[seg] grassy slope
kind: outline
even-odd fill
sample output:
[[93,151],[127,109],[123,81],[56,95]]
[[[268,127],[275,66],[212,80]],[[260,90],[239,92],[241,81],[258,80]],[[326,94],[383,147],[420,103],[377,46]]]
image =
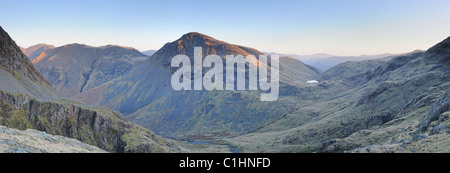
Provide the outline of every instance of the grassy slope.
[[[316,152],[323,147],[321,151],[332,152],[338,152],[349,151],[355,148],[373,144],[386,144],[389,140],[389,144],[396,145],[403,139],[410,140],[416,135],[410,133],[416,131],[423,115],[427,113],[429,107],[449,86],[449,62],[448,43],[439,44],[440,50],[433,48],[425,54],[420,53],[396,58],[383,65],[364,74],[366,78],[371,79],[366,83],[353,89],[344,90],[339,94],[330,94],[315,103],[303,107],[289,114],[284,118],[256,132],[233,138],[225,139],[230,143],[248,152]],[[427,140],[427,145],[421,146],[413,143],[416,152],[427,151],[439,151],[444,152],[448,150],[434,150],[428,149],[438,146],[443,140]],[[341,85],[337,83],[347,80],[324,81],[332,84]],[[332,140],[331,144],[326,144],[326,140]],[[431,135],[430,139],[437,138]],[[340,87],[332,87],[336,89]]]

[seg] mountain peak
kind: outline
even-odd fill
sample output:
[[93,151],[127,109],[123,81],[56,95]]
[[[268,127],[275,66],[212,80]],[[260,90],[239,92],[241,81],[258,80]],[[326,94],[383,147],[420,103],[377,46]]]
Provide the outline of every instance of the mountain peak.
[[28,58],[17,45],[12,39],[6,31],[5,32],[1,26],[0,27],[0,66],[3,70],[8,72],[13,75],[19,75],[19,73],[27,77],[33,81],[37,82],[41,82],[50,85],[50,84],[39,71],[36,70]]
[[182,38],[187,39],[192,39],[197,37],[200,38],[213,38],[204,34],[202,34],[198,32],[190,32],[186,34],[185,34],[180,38],[184,39]]
[[221,41],[207,35],[196,32],[189,32],[191,33],[184,34],[181,38],[176,41],[180,46],[183,42],[190,43],[199,43],[204,45],[205,46],[221,44],[228,44],[228,43]]
[[31,61],[32,61],[37,57],[44,52],[48,50],[56,48],[54,47],[56,46],[46,44],[44,43],[39,43],[41,44],[34,45],[27,48],[21,48],[22,52],[27,56],[28,56]]
[[179,54],[185,54],[192,58],[194,51],[194,47],[203,47],[203,57],[206,57],[208,55],[215,54],[223,57],[226,55],[236,55],[240,54],[246,56],[250,54],[257,56],[258,55],[263,55],[263,53],[255,49],[237,45],[218,40],[212,37],[196,32],[189,32],[178,39],[165,45],[159,50],[155,53],[156,57],[160,57],[162,59],[167,59],[168,57],[172,57]]

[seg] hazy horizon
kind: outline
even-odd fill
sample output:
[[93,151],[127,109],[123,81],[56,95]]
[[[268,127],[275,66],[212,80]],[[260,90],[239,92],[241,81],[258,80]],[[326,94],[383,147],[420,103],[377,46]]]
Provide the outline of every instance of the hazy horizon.
[[199,0],[193,1],[81,1],[62,2],[53,0],[39,1],[25,1],[17,2],[8,0],[3,3],[6,8],[0,12],[2,26],[15,39],[17,44],[23,47],[27,47],[41,43],[59,46],[74,43],[78,43],[94,46],[102,46],[110,44],[134,47],[141,51],[159,49],[166,43],[177,39],[188,32],[199,32],[229,43],[250,47],[263,51],[287,54],[307,55],[323,53],[340,56],[374,55],[388,53],[404,53],[413,51],[417,49],[425,50],[449,36],[450,24],[447,20],[450,16],[450,12],[446,7],[450,6],[450,1],[437,0],[423,1],[418,0],[412,1],[331,1],[312,2],[298,1],[239,1],[211,2]]

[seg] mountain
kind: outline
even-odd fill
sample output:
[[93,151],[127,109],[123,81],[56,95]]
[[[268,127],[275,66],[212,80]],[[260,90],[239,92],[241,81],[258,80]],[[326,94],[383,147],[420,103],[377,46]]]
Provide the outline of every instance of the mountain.
[[260,91],[225,91],[217,90],[209,91],[205,90],[195,91],[175,91],[171,85],[171,75],[177,69],[170,67],[171,58],[179,54],[184,54],[193,59],[194,47],[202,47],[202,57],[212,54],[219,55],[224,60],[226,55],[263,55],[263,53],[255,49],[227,43],[203,34],[193,32],[186,34],[174,41],[166,44],[148,59],[144,62],[136,66],[123,76],[73,97],[87,103],[110,108],[124,114],[128,119],[154,131],[164,136],[180,139],[198,139],[238,135],[250,132],[281,118],[287,112],[295,108],[296,104],[294,98],[308,97],[296,87],[308,85],[306,81],[319,77],[316,71],[298,60],[291,57],[280,57],[280,96],[276,102],[260,102]]
[[[187,55],[193,62],[194,47],[202,47],[202,57],[217,53],[225,62],[227,54],[258,55],[264,54],[256,49],[227,43],[203,34],[193,32],[165,45],[147,59],[130,68],[127,72],[115,78],[77,94],[74,98],[92,105],[106,107],[120,112],[110,111],[122,121],[130,120],[163,136],[190,141],[205,140],[213,146],[226,144],[242,152],[442,152],[450,149],[445,143],[449,142],[450,123],[450,37],[437,44],[426,51],[419,51],[398,55],[361,56],[360,61],[345,61],[323,71],[303,63],[293,56],[283,56],[279,58],[280,74],[279,98],[274,102],[260,102],[261,91],[192,90],[175,91],[171,85],[171,76],[177,69],[170,66],[173,57],[180,54]],[[32,125],[26,122],[34,116],[27,116],[26,120],[20,119],[21,112],[16,110],[22,107],[30,107],[30,104],[20,105],[29,98],[14,97],[10,95],[0,96],[0,98],[15,98],[7,101],[10,105],[0,106],[9,113],[10,121],[3,121],[10,126],[25,128]],[[155,135],[151,135],[144,141],[154,141],[151,145],[160,147],[162,151],[178,150],[175,145]],[[109,113],[107,109],[82,107],[88,111],[74,114],[91,117],[105,111]],[[142,142],[140,137],[128,138],[135,135],[121,135],[124,141]],[[36,115],[44,105],[33,102],[32,115]],[[107,151],[125,151],[121,145],[112,150]],[[54,133],[68,134],[57,128]],[[133,129],[146,130],[139,126],[133,125]],[[315,55],[327,60],[327,55]],[[82,141],[89,141],[82,137],[76,137]],[[128,143],[131,148],[141,148]],[[63,110],[72,110],[69,106]],[[107,147],[95,144],[103,149]],[[137,146],[148,146],[141,144]]]
[[318,79],[319,77],[320,70],[312,66],[307,65],[295,58],[287,56],[284,56],[280,57],[280,80],[281,82],[289,84],[293,86],[297,85],[301,85],[305,83],[307,80],[311,80]]
[[367,60],[363,61],[348,61],[337,65],[332,67],[324,72],[321,76],[326,79],[330,79],[334,77],[352,76],[353,75],[367,71],[368,69],[372,69],[384,63],[386,61],[378,60]]
[[144,128],[126,120],[120,113],[103,108],[89,106],[61,96],[52,87],[50,83],[34,66],[29,59],[20,49],[5,31],[0,26],[0,125],[7,127],[21,130],[30,129],[34,129],[45,132],[49,134],[72,138],[88,144],[93,145],[110,152],[174,152],[179,151],[177,146],[163,138]]
[[151,56],[157,51],[155,50],[148,50],[146,51],[141,52],[145,55],[150,56]]
[[31,46],[27,48],[21,48],[22,52],[27,56],[29,57],[32,62],[36,57],[37,57],[44,52],[48,50],[56,48],[52,45],[42,44],[36,44],[38,45]]
[[297,110],[291,111],[284,117],[254,132],[233,138],[225,139],[228,144],[236,147],[245,152],[447,152],[450,148],[445,143],[449,142],[450,104],[450,37],[425,51],[418,51],[393,57],[389,61],[369,60],[371,61],[349,62],[340,64],[322,73],[321,80],[317,85],[309,89],[311,95],[322,95],[317,101],[309,104],[299,105]]
[[[321,75],[321,79],[324,80],[328,80],[336,77],[340,79],[349,79],[353,76],[366,72],[369,70],[374,69],[381,65],[385,64],[396,56],[387,56],[383,58],[365,60],[355,61],[348,61],[334,66],[327,70],[323,73]],[[401,56],[408,56],[417,53],[423,53],[423,51],[417,50],[416,50],[409,53],[401,54]]]
[[335,55],[328,54],[324,53],[320,53],[308,55],[304,55],[290,54],[285,54],[274,52],[264,52],[262,53],[269,54],[275,54],[285,56],[289,56],[299,59],[320,59],[327,58],[335,56]]
[[[385,53],[384,54],[372,55],[349,56],[339,56],[327,54],[317,54],[307,55],[285,54],[280,54],[278,55],[289,56],[294,57],[307,64],[317,68],[322,71],[325,71],[338,64],[350,61],[363,61],[368,60],[383,59],[387,61],[388,60],[396,55],[397,54],[393,54]],[[276,53],[271,53],[274,54],[278,54]]]
[[110,45],[99,47],[94,47],[81,44],[70,44],[64,46],[58,47],[44,52],[34,59],[33,62],[38,70],[43,74],[58,91],[65,96],[70,97],[82,92],[88,90],[118,77],[124,74],[134,66],[148,58],[148,57],[133,48],[114,45]]
[[319,59],[312,58],[306,57],[299,58],[299,60],[303,61],[308,64],[317,67],[322,70],[326,70],[338,64],[343,63],[349,61],[359,61],[368,60],[379,59],[387,57],[391,57],[395,55],[393,54],[389,54],[385,53],[387,54],[371,55],[351,56],[333,56],[325,58]]

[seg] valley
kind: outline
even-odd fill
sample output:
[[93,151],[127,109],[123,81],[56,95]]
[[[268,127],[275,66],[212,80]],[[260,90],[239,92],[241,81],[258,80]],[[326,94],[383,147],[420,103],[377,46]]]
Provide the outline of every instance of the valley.
[[[279,74],[275,76],[270,69],[267,78],[279,78],[278,99],[269,102],[261,101],[259,96],[267,90],[229,90],[211,89],[191,90],[185,89],[175,90],[172,86],[172,77],[180,68],[171,66],[172,58],[178,55],[186,55],[189,64],[195,64],[196,57],[203,60],[210,55],[217,55],[222,62],[226,62],[229,55],[265,55],[260,50],[225,42],[197,32],[190,32],[154,51],[148,51],[148,56],[131,47],[112,45],[96,47],[80,44],[70,44],[58,47],[42,44],[25,49],[18,47],[2,28],[0,88],[0,125],[21,130],[34,129],[51,134],[72,138],[110,152],[202,152],[211,153],[234,152],[266,153],[291,152],[309,153],[324,152],[450,152],[450,148],[443,144],[449,141],[450,123],[450,37],[424,51],[414,51],[402,54],[386,54],[356,61],[340,62],[326,68],[318,68],[300,61],[301,57],[279,56]],[[246,62],[244,72],[245,88],[250,88],[251,62],[260,71],[262,66],[271,67],[274,63],[257,59]],[[186,80],[195,87],[195,76],[202,78],[212,69],[210,65]],[[224,86],[228,77],[224,76],[214,80]],[[240,70],[233,69],[230,74],[237,77]],[[200,47],[202,52],[195,52],[195,47]],[[29,56],[39,54],[34,58],[25,56],[28,51]],[[221,71],[226,72],[225,66]]]
[[[418,125],[428,108],[440,95],[445,94],[449,84],[449,69],[448,38],[426,51],[419,51],[378,59],[342,63],[322,72],[289,57],[280,57],[280,99],[269,104],[258,102],[253,93],[234,91],[223,92],[217,91],[183,91],[181,96],[167,89],[155,89],[159,96],[153,96],[150,107],[123,109],[127,103],[123,101],[122,96],[112,100],[122,100],[120,104],[109,101],[99,101],[92,104],[107,105],[113,109],[124,110],[126,117],[147,127],[166,137],[182,140],[206,140],[210,145],[202,144],[204,148],[214,148],[207,151],[223,151],[223,146],[215,144],[225,144],[237,147],[241,152],[361,152],[361,148],[372,146],[391,146],[383,150],[369,150],[373,152],[401,152],[422,151],[418,148],[424,148],[435,144],[427,141],[427,145],[417,147],[418,141],[411,140],[418,135],[425,135],[416,133]],[[173,43],[173,47],[183,48],[181,52],[189,55],[189,38],[202,37],[191,41],[199,45],[200,41],[213,42],[219,45],[224,43],[196,33],[189,33]],[[147,79],[154,86],[148,86],[129,75],[106,85],[106,94],[116,83],[127,82],[135,83],[128,86],[140,86],[161,88],[156,83],[162,82],[165,78]],[[157,61],[177,54],[167,55],[167,45],[150,58]],[[212,48],[205,48],[217,52],[239,52],[235,50],[216,50]],[[160,66],[147,66],[141,70],[165,67],[163,62]],[[130,100],[145,100],[145,97],[139,96]],[[188,107],[197,108],[189,115]],[[447,107],[441,112],[443,117],[448,111]],[[172,122],[176,122],[174,128],[168,128]],[[201,147],[191,146],[190,152],[194,147],[201,151]],[[171,69],[160,69],[172,73]],[[404,148],[403,141],[409,141]],[[264,112],[264,114],[253,114],[256,112]],[[255,118],[242,119],[247,116]],[[315,79],[318,82],[307,82]],[[103,92],[97,89],[94,93]],[[208,46],[215,47],[210,42]],[[83,93],[78,98],[83,99]],[[131,97],[135,94],[127,93]],[[243,129],[236,131],[236,127]],[[445,124],[438,127],[447,127]],[[152,117],[149,121],[146,117]],[[226,112],[231,109],[235,111]],[[185,100],[184,104],[180,99]],[[134,112],[129,110],[139,110]],[[162,115],[162,119],[157,119]]]

